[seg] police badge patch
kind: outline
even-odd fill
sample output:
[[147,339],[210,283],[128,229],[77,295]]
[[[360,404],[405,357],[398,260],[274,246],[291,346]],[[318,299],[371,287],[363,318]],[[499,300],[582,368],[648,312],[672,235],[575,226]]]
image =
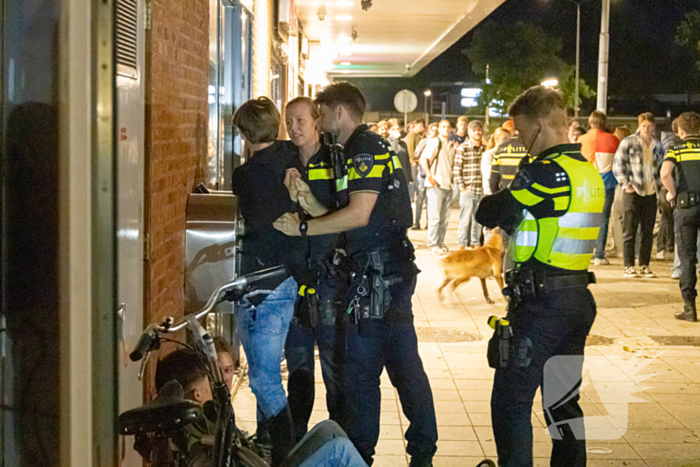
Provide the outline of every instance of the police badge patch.
[[362,154],[359,154],[353,157],[353,164],[356,171],[360,176],[360,177],[365,178],[369,174],[373,167],[374,163],[374,156],[366,153]]

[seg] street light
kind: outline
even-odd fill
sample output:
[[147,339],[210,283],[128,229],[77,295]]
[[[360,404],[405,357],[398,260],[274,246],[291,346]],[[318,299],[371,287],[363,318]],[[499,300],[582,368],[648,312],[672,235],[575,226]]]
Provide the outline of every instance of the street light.
[[428,99],[431,95],[432,94],[430,90],[429,89],[424,91],[424,114],[426,122],[426,128],[429,123],[428,107],[427,105]]
[[555,78],[549,78],[542,81],[541,80],[541,85],[545,87],[551,88],[555,88],[559,85],[558,80]]
[[576,45],[576,56],[575,79],[575,103],[574,108],[575,118],[579,118],[579,83],[580,61],[580,34],[581,12],[581,4],[582,4],[589,0],[567,0],[576,4],[577,10],[577,22]]

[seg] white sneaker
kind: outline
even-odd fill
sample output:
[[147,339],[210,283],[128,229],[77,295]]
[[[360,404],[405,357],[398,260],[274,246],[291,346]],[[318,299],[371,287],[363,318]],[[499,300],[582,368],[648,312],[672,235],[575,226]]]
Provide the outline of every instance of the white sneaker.
[[680,277],[680,271],[678,270],[673,270],[670,277],[673,279],[679,279]]
[[442,248],[435,246],[428,248],[428,252],[431,254],[443,254]]
[[624,270],[624,277],[632,278],[636,278],[640,277],[634,267],[626,267]]
[[665,259],[665,254],[664,250],[662,250],[656,253],[658,254],[655,255],[655,259],[660,261],[664,261]]
[[606,258],[600,259],[596,258],[595,260],[594,258],[594,266],[599,266],[610,265],[610,263],[608,259]]

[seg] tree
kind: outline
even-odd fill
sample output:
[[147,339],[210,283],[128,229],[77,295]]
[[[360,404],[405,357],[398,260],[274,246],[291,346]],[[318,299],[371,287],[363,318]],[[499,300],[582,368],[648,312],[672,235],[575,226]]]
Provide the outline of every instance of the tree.
[[700,11],[696,10],[686,14],[685,18],[677,28],[675,40],[678,45],[691,48],[695,51],[697,56],[696,66],[700,71]]
[[[486,21],[476,31],[467,49],[462,51],[472,63],[472,70],[476,75],[484,78],[480,105],[505,110],[515,97],[531,86],[540,84],[541,80],[548,77],[557,77],[570,107],[574,106],[574,68],[563,61],[559,55],[562,48],[561,40],[552,37],[541,28],[532,24],[521,22],[503,25],[492,21]],[[581,98],[591,98],[595,93],[583,80],[579,80]],[[485,82],[487,64],[489,68],[490,85]]]

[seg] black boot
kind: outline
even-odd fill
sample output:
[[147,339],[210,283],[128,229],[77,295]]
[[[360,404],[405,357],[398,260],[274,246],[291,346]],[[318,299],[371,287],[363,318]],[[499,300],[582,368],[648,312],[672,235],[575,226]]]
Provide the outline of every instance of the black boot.
[[433,467],[432,460],[435,452],[434,450],[430,452],[416,454],[411,456],[411,461],[410,459],[409,467]]
[[272,461],[271,465],[274,467],[279,466],[284,460],[294,445],[294,433],[291,412],[287,404],[278,415],[266,420],[267,427],[272,444]]
[[686,301],[683,308],[682,312],[675,313],[675,318],[680,320],[684,320],[692,322],[696,322],[697,320],[696,304],[694,300],[692,301]]

